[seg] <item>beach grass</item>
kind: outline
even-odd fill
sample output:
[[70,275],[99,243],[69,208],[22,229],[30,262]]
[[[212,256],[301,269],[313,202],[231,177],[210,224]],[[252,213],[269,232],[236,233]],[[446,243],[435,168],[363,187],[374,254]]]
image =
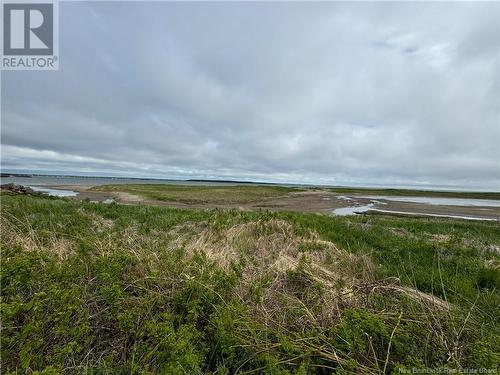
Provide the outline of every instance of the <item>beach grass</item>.
[[63,373],[126,374],[258,374],[399,373],[404,370],[445,368],[452,369],[479,368],[496,369],[500,361],[500,232],[498,223],[426,218],[408,218],[377,216],[331,217],[323,215],[285,212],[279,213],[213,209],[189,210],[160,207],[86,203],[54,198],[1,194],[1,261],[2,310],[1,359],[3,373]]

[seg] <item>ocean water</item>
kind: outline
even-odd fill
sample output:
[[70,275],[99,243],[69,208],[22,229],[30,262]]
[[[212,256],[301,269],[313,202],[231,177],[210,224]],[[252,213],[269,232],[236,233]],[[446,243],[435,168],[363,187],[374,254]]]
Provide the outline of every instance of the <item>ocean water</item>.
[[98,177],[59,176],[33,176],[31,177],[0,177],[0,183],[3,184],[12,183],[27,186],[46,186],[69,185],[90,185],[94,186],[98,185],[117,184],[166,184],[201,185],[236,185],[236,183],[224,182],[205,182],[176,180],[171,180],[128,178]]

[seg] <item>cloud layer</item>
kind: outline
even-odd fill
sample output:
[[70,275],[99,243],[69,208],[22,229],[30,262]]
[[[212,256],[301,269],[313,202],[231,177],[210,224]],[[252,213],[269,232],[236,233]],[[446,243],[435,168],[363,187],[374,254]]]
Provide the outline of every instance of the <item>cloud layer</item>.
[[164,177],[232,178],[331,184],[425,184],[500,190],[500,3],[194,3],[72,2],[60,4],[60,70],[56,72],[3,71],[2,76],[2,169]]

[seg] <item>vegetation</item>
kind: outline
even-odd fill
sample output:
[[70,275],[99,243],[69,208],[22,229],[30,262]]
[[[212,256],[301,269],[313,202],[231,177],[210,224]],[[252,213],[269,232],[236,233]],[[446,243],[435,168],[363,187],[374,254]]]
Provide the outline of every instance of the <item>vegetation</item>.
[[27,373],[152,374],[260,374],[397,373],[406,368],[496,368],[500,362],[500,284],[499,265],[500,233],[498,223],[422,218],[370,217],[330,217],[322,215],[293,213],[248,212],[233,210],[185,210],[159,207],[94,204],[51,198],[2,194],[1,269],[2,302],[1,362],[3,373]]
[[135,195],[149,199],[163,201],[170,201],[194,204],[241,204],[255,202],[268,198],[278,197],[297,190],[298,189],[278,186],[244,185],[228,186],[171,185],[164,184],[120,184],[116,185],[103,185],[92,188],[93,191],[108,192],[122,192]]

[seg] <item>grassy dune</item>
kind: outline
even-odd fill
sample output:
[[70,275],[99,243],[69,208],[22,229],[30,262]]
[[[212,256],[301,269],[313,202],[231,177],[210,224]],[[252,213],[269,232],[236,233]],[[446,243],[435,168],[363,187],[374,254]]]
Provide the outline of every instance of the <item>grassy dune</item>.
[[397,373],[402,368],[496,368],[500,360],[498,344],[500,337],[500,233],[498,223],[387,217],[329,217],[315,214],[247,212],[232,210],[184,210],[158,207],[91,204],[41,197],[2,195],[1,267],[2,303],[1,362],[3,373],[42,371],[46,373],[143,374],[260,374]]
[[178,185],[154,184],[135,184],[125,185],[105,185],[92,188],[93,191],[107,192],[123,192],[154,200],[178,202],[196,204],[241,204],[255,202],[268,198],[278,197],[293,191],[298,191],[298,189],[275,186],[250,186],[246,185],[230,186],[200,186]]

